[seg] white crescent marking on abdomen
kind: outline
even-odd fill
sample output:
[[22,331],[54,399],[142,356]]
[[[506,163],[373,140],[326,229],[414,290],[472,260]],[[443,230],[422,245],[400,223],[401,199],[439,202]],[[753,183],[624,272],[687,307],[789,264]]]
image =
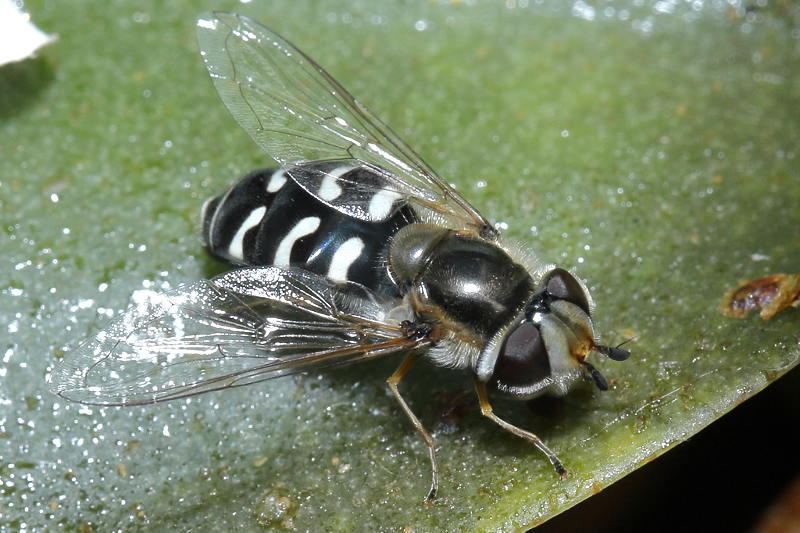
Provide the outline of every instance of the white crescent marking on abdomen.
[[260,223],[267,209],[264,205],[253,210],[243,222],[232,239],[228,249],[228,255],[239,260],[243,260],[243,240],[246,233],[249,230]]
[[290,264],[291,252],[296,241],[303,237],[313,233],[317,230],[320,224],[320,217],[307,217],[300,220],[281,241],[276,251],[273,263],[276,266],[287,266]]
[[279,170],[272,175],[267,185],[266,190],[270,193],[274,193],[281,189],[288,179],[285,175],[284,170]]
[[318,193],[319,198],[325,201],[332,201],[342,194],[342,187],[339,185],[338,180],[342,175],[353,169],[353,166],[340,166],[326,173],[325,177],[321,181]]
[[348,281],[347,275],[350,267],[357,260],[364,248],[364,243],[362,239],[358,237],[352,237],[340,245],[332,257],[329,269],[327,275],[328,278],[334,281]]
[[402,195],[394,190],[386,189],[382,189],[373,195],[368,206],[368,211],[373,220],[383,220],[389,215],[392,206],[396,200],[402,197]]

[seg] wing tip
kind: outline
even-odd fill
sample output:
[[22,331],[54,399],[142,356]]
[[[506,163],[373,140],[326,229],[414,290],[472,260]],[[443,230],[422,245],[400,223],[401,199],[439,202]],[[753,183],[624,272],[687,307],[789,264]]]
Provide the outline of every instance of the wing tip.
[[196,28],[198,32],[202,30],[216,30],[217,26],[217,19],[213,13],[207,12],[203,13],[196,18]]
[[84,389],[64,389],[56,391],[51,389],[54,394],[65,400],[83,405],[95,407],[115,407],[147,405],[157,403],[158,399],[154,397],[148,398],[104,396],[101,392],[83,388]]
[[49,391],[53,394],[65,400],[85,405],[98,406],[111,406],[126,405],[125,400],[106,395],[100,387],[94,387],[82,382],[85,377],[81,371],[67,365],[63,362],[50,374],[45,378]]
[[251,20],[247,17],[237,13],[217,10],[200,13],[196,19],[196,25],[199,31],[201,29],[216,30],[219,23],[225,24],[231,27],[245,21]]

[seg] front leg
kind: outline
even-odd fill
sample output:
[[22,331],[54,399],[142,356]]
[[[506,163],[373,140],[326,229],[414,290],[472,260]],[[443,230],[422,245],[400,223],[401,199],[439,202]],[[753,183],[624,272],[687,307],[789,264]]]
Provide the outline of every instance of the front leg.
[[485,384],[476,378],[475,381],[475,388],[479,401],[482,414],[506,430],[533,443],[538,449],[546,455],[562,480],[569,475],[554,452],[549,449],[541,439],[534,434],[513,425],[503,420],[493,413],[492,407],[488,400],[488,396]]

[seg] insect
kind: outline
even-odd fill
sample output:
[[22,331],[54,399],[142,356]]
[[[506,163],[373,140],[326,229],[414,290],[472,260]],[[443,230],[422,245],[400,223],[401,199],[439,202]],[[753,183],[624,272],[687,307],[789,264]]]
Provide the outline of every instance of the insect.
[[438,485],[438,469],[433,439],[401,395],[398,385],[418,358],[426,358],[439,366],[471,372],[482,414],[510,432],[533,443],[548,458],[559,475],[567,475],[559,459],[537,436],[494,415],[488,390],[522,401],[546,393],[562,395],[579,379],[591,378],[602,391],[608,388],[606,380],[586,358],[593,351],[620,361],[630,356],[628,350],[598,344],[592,327],[592,298],[583,283],[566,270],[539,262],[502,238],[488,221],[440,177],[404,142],[308,56],[274,32],[240,14],[216,13],[197,20],[197,31],[203,59],[221,99],[248,134],[281,166],[277,169],[252,172],[224,194],[203,205],[203,235],[210,252],[241,267],[209,280],[196,282],[133,306],[63,359],[51,376],[52,390],[65,398],[90,404],[139,405],[175,399],[325,367],[399,354],[404,357],[387,382],[392,394],[426,444],[433,470],[427,500],[434,498]]

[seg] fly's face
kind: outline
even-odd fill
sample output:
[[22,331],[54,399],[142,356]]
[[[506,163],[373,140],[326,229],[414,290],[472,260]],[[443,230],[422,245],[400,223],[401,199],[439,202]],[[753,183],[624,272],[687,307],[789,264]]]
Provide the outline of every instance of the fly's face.
[[588,374],[602,391],[608,388],[607,382],[596,368],[586,360],[591,351],[596,351],[617,360],[625,360],[629,354],[626,350],[596,344],[591,316],[592,302],[589,292],[581,282],[566,270],[556,267],[543,277],[539,288],[523,311],[505,328],[501,329],[487,345],[478,360],[477,375],[501,392],[518,399],[529,399],[546,392],[561,395],[565,394],[575,381]]

